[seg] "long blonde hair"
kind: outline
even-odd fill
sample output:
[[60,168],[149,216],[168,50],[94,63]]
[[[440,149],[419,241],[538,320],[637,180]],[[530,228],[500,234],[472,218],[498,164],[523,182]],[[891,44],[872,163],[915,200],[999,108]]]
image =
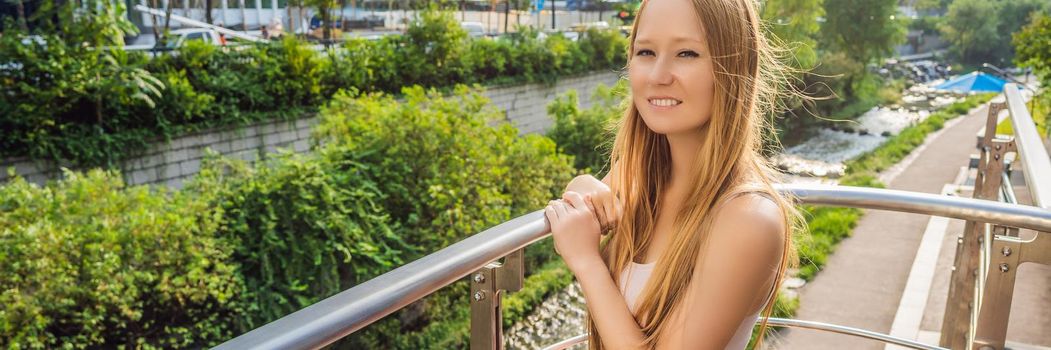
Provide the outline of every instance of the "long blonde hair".
[[[692,0],[714,64],[716,91],[709,120],[703,128],[703,143],[695,161],[693,172],[696,182],[676,216],[671,240],[642,291],[637,316],[649,346],[653,347],[669,327],[672,312],[680,305],[697,266],[698,256],[704,250],[716,207],[737,193],[756,190],[775,201],[782,213],[785,244],[779,268],[765,308],[760,328],[759,345],[787,267],[796,262],[791,233],[802,223],[792,201],[772,188],[777,174],[762,155],[764,130],[774,130],[765,117],[771,116],[785,79],[785,69],[763,35],[753,0]],[[612,190],[624,203],[624,214],[601,250],[613,278],[620,285],[620,272],[645,251],[652,237],[657,215],[662,206],[661,196],[668,182],[671,159],[667,138],[650,130],[644,123],[634,103],[629,103],[625,115],[621,118],[611,154]],[[628,63],[630,67],[638,25],[648,1],[644,1],[635,20],[629,41]],[[588,317],[590,349],[602,349],[601,339],[594,322]]]

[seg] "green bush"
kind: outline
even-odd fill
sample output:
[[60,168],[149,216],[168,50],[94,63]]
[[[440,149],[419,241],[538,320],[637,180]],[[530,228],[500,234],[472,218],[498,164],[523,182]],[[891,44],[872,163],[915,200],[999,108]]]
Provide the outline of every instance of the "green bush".
[[316,110],[324,101],[341,89],[398,94],[404,86],[419,85],[447,89],[459,84],[486,83],[553,82],[562,76],[623,67],[627,40],[616,31],[589,31],[576,43],[556,34],[540,41],[536,31],[523,27],[519,35],[498,39],[469,39],[451,13],[430,10],[422,12],[419,20],[411,23],[405,35],[392,35],[376,41],[350,40],[337,49],[319,52],[291,38],[276,42],[232,47],[219,47],[192,41],[173,54],[154,59],[118,49],[95,50],[52,36],[45,36],[46,45],[22,45],[23,35],[16,30],[0,38],[0,64],[21,67],[17,69],[0,69],[0,126],[6,131],[0,135],[0,157],[28,156],[34,159],[59,161],[76,166],[115,166],[153,142],[200,129],[274,119],[297,118]]
[[[397,102],[392,95],[341,93],[322,112],[315,153],[308,155],[280,154],[250,166],[238,161],[210,156],[199,175],[181,191],[151,193],[147,187],[125,188],[115,173],[66,174],[70,178],[41,189],[18,178],[0,188],[0,300],[6,307],[0,313],[0,342],[24,347],[131,347],[196,348],[210,346],[285,315],[506,220],[542,207],[573,174],[570,157],[557,152],[554,143],[541,135],[520,136],[511,125],[489,126],[500,114],[480,93],[459,86],[451,98],[416,87],[404,90],[405,102]],[[338,348],[461,348],[467,346],[469,286],[461,281],[337,343]],[[526,249],[526,270],[530,282],[521,295],[509,297],[510,323],[524,316],[532,304],[568,284],[569,276],[557,261],[549,238]]]
[[[231,257],[238,263],[246,285],[244,324],[249,328],[258,326],[503,222],[542,207],[572,177],[571,158],[556,152],[554,143],[540,135],[518,136],[518,131],[509,125],[489,126],[490,122],[501,115],[482,95],[459,86],[452,97],[443,97],[436,91],[416,87],[403,90],[405,102],[397,102],[392,95],[341,92],[322,111],[316,133],[317,152],[307,156],[285,154],[250,167],[228,160],[211,161],[187,190],[210,194],[220,218],[217,235],[237,246]],[[463,327],[469,307],[467,283],[456,283],[338,343],[339,348],[433,348],[464,347],[468,328]],[[555,256],[549,242],[532,246],[526,252],[526,273],[531,274]]]
[[597,87],[592,97],[592,106],[584,111],[580,110],[576,90],[570,90],[559,96],[547,106],[548,115],[555,121],[547,135],[558,144],[560,152],[574,156],[576,169],[585,173],[592,173],[601,178],[607,170],[616,124],[623,112],[623,101],[626,96],[627,80],[620,80],[612,89],[602,85]]
[[93,164],[112,165],[126,153],[125,149],[138,148],[147,143],[137,133],[138,126],[152,122],[151,115],[135,112],[154,107],[156,99],[163,89],[161,82],[144,70],[146,59],[142,55],[120,51],[100,51],[66,43],[55,35],[42,36],[42,43],[23,44],[21,35],[13,34],[0,36],[0,67],[0,106],[0,156],[28,156],[35,159],[77,159]]
[[118,174],[95,170],[86,174],[66,172],[66,179],[42,188],[17,178],[0,187],[0,305],[0,343],[11,348],[198,348],[229,339],[239,331],[225,321],[240,312],[238,298],[244,291],[234,263],[230,259],[231,245],[212,235],[220,224],[206,201],[187,193],[150,192],[147,187],[125,187]]
[[[285,153],[253,166],[227,159],[214,159],[206,163],[197,179],[188,186],[186,190],[210,195],[220,219],[216,235],[234,244],[232,259],[238,262],[246,286],[244,320],[245,330],[254,328],[309,305],[404,263],[401,257],[407,250],[398,234],[397,226],[390,222],[381,205],[382,195],[371,181],[353,169],[347,171],[314,156],[303,156]],[[370,166],[359,162],[350,166],[361,168]]]

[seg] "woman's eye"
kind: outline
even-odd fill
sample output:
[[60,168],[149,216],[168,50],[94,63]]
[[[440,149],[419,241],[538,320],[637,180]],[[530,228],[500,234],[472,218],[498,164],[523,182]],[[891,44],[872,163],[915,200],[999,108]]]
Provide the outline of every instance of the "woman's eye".
[[636,54],[638,56],[650,56],[654,55],[654,52],[648,49],[640,49],[642,50],[638,50]]
[[680,52],[678,54],[679,57],[684,57],[695,58],[701,56],[697,52],[689,50],[684,51]]

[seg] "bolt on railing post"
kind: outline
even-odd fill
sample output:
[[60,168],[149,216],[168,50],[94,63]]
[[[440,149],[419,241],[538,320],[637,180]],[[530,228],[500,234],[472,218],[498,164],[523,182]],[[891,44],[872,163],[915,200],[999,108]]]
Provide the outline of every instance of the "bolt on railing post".
[[501,299],[504,292],[512,292],[520,290],[522,286],[524,269],[523,264],[523,251],[520,249],[506,256],[502,263],[493,262],[469,276],[471,287],[471,317],[470,346],[471,350],[486,350],[503,349]]
[[1011,305],[1013,300],[1013,292],[1021,254],[1013,253],[1021,251],[1021,240],[1005,238],[1017,238],[1019,229],[996,225],[993,230],[994,238],[988,255],[990,267],[986,273],[985,281],[975,329],[975,338],[972,342],[972,347],[977,349],[988,348],[998,350],[1004,349]]

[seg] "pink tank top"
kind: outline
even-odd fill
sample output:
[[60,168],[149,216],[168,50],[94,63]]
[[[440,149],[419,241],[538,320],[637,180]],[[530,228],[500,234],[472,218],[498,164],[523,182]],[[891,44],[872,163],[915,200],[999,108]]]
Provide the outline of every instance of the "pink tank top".
[[[656,263],[639,264],[632,261],[626,269],[621,273],[620,278],[621,283],[620,290],[626,301],[633,315],[637,312],[639,296],[642,290],[650,276]],[[759,312],[756,313],[744,319],[737,329],[733,337],[727,345],[726,349],[745,349],[750,338],[753,327],[758,319]]]

